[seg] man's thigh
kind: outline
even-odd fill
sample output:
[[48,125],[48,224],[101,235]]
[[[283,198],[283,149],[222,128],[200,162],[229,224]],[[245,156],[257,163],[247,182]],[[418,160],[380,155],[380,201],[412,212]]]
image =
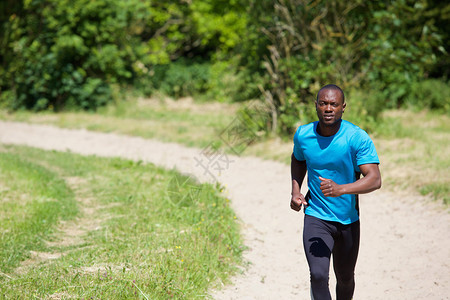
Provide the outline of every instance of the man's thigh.
[[345,277],[348,279],[353,276],[359,250],[360,238],[360,222],[358,221],[351,224],[342,226],[339,230],[339,234],[335,241],[333,252],[333,259],[334,269],[337,277]]
[[333,235],[335,228],[326,222],[317,218],[305,214],[303,234],[303,238],[304,250],[307,258],[311,273],[317,272],[327,274],[328,277],[330,260],[334,245]]

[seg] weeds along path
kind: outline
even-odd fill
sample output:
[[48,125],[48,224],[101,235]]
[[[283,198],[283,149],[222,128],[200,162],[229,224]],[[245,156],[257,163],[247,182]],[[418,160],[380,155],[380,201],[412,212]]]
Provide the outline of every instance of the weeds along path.
[[[360,253],[356,272],[357,285],[354,299],[450,299],[450,215],[434,204],[414,196],[398,196],[382,190],[361,197],[361,228],[362,232]],[[229,156],[229,167],[217,178],[225,187],[241,223],[245,242],[249,249],[243,254],[248,264],[243,272],[232,279],[232,284],[216,291],[210,291],[215,299],[309,299],[309,276],[301,240],[303,213],[296,213],[290,210],[290,176],[289,167],[280,163],[248,157]],[[70,151],[86,155],[93,154],[100,156],[116,156],[153,163],[168,168],[175,168],[184,173],[194,174],[200,181],[210,181],[209,177],[197,164],[194,158],[199,157],[200,149],[187,148],[180,145],[139,138],[76,130],[61,129],[49,126],[9,122],[0,122],[0,143],[19,144],[51,150]],[[331,286],[333,290],[334,283],[332,274]]]

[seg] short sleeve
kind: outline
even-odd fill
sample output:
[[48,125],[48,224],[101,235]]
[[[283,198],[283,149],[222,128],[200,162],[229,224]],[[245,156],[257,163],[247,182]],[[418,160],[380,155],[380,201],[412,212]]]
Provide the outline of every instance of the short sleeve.
[[365,164],[374,163],[379,164],[380,162],[373,142],[368,135],[364,130],[359,130],[357,137],[354,141],[357,144],[353,146],[356,150],[355,157],[357,166]]
[[294,136],[294,144],[293,153],[295,158],[300,161],[304,161],[305,160],[304,156],[300,143],[300,139],[301,125],[297,130]]

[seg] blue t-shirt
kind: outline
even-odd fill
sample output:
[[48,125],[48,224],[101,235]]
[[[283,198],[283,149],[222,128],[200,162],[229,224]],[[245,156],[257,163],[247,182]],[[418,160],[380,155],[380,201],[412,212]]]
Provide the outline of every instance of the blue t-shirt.
[[366,132],[357,126],[343,119],[339,131],[333,136],[325,137],[318,134],[317,130],[318,121],[298,127],[294,137],[294,155],[297,160],[302,161],[306,161],[308,176],[308,187],[310,191],[311,197],[309,204],[304,213],[325,220],[338,222],[344,224],[349,224],[359,220],[359,215],[356,206],[356,198],[354,194],[346,194],[339,197],[325,197],[320,189],[321,177],[332,180],[338,184],[345,184],[355,182],[356,180],[355,172],[360,172],[359,165],[374,163],[379,164],[379,159],[376,150],[372,141]]

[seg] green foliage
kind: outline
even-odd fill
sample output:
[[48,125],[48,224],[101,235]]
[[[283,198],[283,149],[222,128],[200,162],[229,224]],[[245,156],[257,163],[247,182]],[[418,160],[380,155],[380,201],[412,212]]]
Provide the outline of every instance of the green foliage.
[[240,102],[252,99],[256,99],[260,97],[260,92],[258,87],[262,82],[262,76],[257,73],[252,74],[249,68],[241,67],[239,65],[239,57],[235,57],[228,60],[222,60],[216,61],[211,65],[207,85],[208,89],[204,98],[211,99],[221,102]]
[[[439,43],[432,45],[433,53],[436,57],[436,62],[427,69],[428,77],[433,78],[441,78],[446,79],[450,78],[450,57],[449,53],[450,49],[450,3],[444,1],[434,0],[430,0],[426,2],[427,11],[419,17],[422,18],[421,22],[426,23],[423,27],[424,34],[427,35],[431,34],[439,39]],[[426,22],[422,22],[425,17]]]
[[385,101],[381,102],[388,108],[395,108],[401,106],[409,95],[411,83],[423,80],[426,75],[425,71],[437,62],[432,49],[441,45],[442,41],[437,28],[433,25],[436,12],[433,7],[429,7],[429,1],[394,1],[391,5],[382,4],[373,6],[370,22],[373,28],[367,37],[368,42],[367,47],[368,56],[364,68],[368,70],[365,85],[370,87],[382,93]]
[[155,67],[155,73],[151,78],[152,86],[157,89],[170,96],[177,98],[204,93],[207,91],[207,86],[210,70],[210,65],[206,63],[187,61],[183,59],[179,59],[179,60],[168,65]]
[[448,83],[440,80],[430,79],[411,84],[410,92],[409,92],[405,101],[407,105],[420,109],[431,109],[440,111],[446,113],[450,113],[450,87]]
[[3,56],[12,60],[5,62],[3,71],[5,76],[0,83],[1,89],[12,91],[13,96],[2,97],[12,109],[24,108],[38,110],[49,108],[59,110],[67,106],[77,107],[85,109],[94,109],[111,100],[110,83],[131,80],[133,76],[132,64],[135,58],[132,45],[133,35],[129,25],[135,21],[135,13],[143,6],[137,1],[125,2],[113,0],[104,0],[94,1],[80,0],[74,1],[36,0],[26,1],[20,15],[12,15],[10,21],[5,26],[9,34],[4,34],[3,39],[7,46],[3,51]]
[[[361,21],[366,13],[362,7],[353,3],[338,1],[301,1],[294,1],[264,2],[265,9],[253,11],[260,27],[250,27],[257,30],[265,36],[265,40],[256,40],[266,45],[268,50],[265,54],[263,66],[266,72],[265,81],[263,87],[265,100],[272,111],[272,115],[277,117],[270,130],[290,134],[301,114],[303,123],[311,117],[310,109],[298,113],[299,103],[304,109],[324,83],[334,82],[344,87],[354,85],[355,78],[358,74],[355,68],[359,61],[359,56],[354,55],[359,48],[368,24]],[[268,18],[267,9],[275,17]],[[253,1],[254,6],[259,5]]]
[[111,100],[113,96],[110,85],[116,83],[125,84],[136,83],[149,95],[159,88],[166,94],[176,97],[205,92],[208,87],[209,65],[216,55],[228,59],[232,50],[239,47],[246,24],[246,18],[244,1],[196,1],[192,3],[185,1],[94,0],[57,1],[53,0],[36,0],[1,3],[5,9],[0,16],[0,24],[3,30],[0,34],[0,90],[7,92],[0,96],[3,105],[12,109],[24,108],[37,110],[50,109],[78,108],[93,110]]
[[192,14],[192,19],[195,24],[196,30],[201,38],[201,44],[213,47],[223,53],[226,53],[239,46],[242,41],[242,33],[244,32],[247,22],[247,17],[245,1],[241,0],[224,1],[222,0],[204,0],[200,1],[193,1],[190,7]]
[[380,122],[382,122],[381,114],[383,110],[382,104],[384,101],[383,94],[379,93],[375,91],[364,90],[350,90],[346,95],[347,108],[345,109],[345,113],[343,116],[343,118],[357,125],[365,130],[369,132],[373,132],[377,130]]
[[355,89],[376,91],[379,108],[393,108],[413,103],[410,96],[412,83],[431,78],[439,78],[447,82],[449,59],[449,33],[450,4],[433,0],[360,1],[252,0],[147,1],[133,0],[33,0],[0,2],[0,106],[16,109],[24,108],[36,110],[74,108],[94,110],[108,102],[116,95],[110,85],[134,85],[147,96],[159,92],[175,97],[201,94],[205,98],[223,101],[242,101],[259,98],[265,101],[270,121],[266,130],[284,134],[290,133],[299,121],[303,123],[311,119],[312,114],[308,104],[322,85],[329,83],[339,84],[346,92]]
[[[260,32],[266,38],[253,41],[266,47],[263,66],[266,74],[263,87],[265,100],[273,115],[277,118],[270,129],[275,132],[290,133],[295,120],[299,115],[298,110],[303,108],[323,85],[330,83],[338,84],[346,91],[353,89],[375,90],[379,108],[402,106],[408,94],[411,82],[418,81],[426,76],[426,71],[436,63],[435,49],[442,48],[442,35],[433,22],[438,13],[430,1],[355,1],[327,1],[281,0],[279,1],[251,1],[253,8],[261,8],[250,11],[253,26],[249,26],[249,30]],[[261,46],[247,47],[261,53]],[[311,113],[307,111],[299,114],[307,116]]]
[[[246,93],[239,93],[235,90],[242,91],[243,84],[234,78],[244,78],[236,73],[236,60],[232,56],[242,44],[242,37],[244,33],[247,20],[246,8],[243,1],[224,1],[205,0],[201,1],[195,1],[189,4],[176,2],[171,6],[172,10],[167,10],[166,23],[155,31],[159,34],[148,41],[146,51],[150,55],[143,56],[141,60],[142,77],[137,81],[137,87],[149,96],[157,90],[173,97],[180,97],[207,93],[206,98],[211,97],[224,101],[226,99],[244,99]],[[176,30],[165,33],[160,31],[172,27]],[[154,59],[156,55],[161,55],[162,59]],[[179,9],[182,14],[173,13]]]

